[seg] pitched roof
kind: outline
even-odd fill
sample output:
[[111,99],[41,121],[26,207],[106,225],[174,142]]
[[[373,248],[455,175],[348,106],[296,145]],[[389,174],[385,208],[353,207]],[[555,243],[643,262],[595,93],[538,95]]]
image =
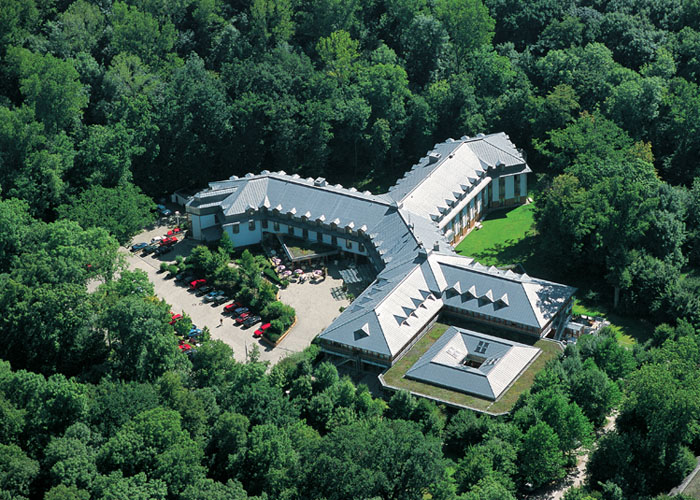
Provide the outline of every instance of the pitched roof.
[[489,169],[504,168],[509,174],[530,172],[522,155],[503,132],[486,136],[482,135],[475,138],[464,137],[458,141],[451,139],[435,145],[433,150],[416,164],[388,192],[402,207],[415,213],[431,217],[433,221],[440,219],[464,199],[469,199],[471,194],[478,192],[489,179]]
[[[403,263],[395,268],[385,269],[371,285],[322,333],[320,337],[353,347],[391,356],[398,354],[407,344],[444,305],[455,309],[478,313],[496,320],[507,321],[540,329],[546,325],[575,292],[575,288],[492,267],[488,268],[467,257],[431,251],[424,256]],[[386,343],[380,352],[369,347],[375,343],[356,339],[349,326],[365,320],[371,316],[375,336],[384,336]],[[428,293],[432,299],[423,300]]]
[[[490,399],[497,399],[539,353],[541,349],[464,329],[450,327],[424,354],[406,373],[406,377]],[[471,366],[464,361],[474,360],[476,366]]]

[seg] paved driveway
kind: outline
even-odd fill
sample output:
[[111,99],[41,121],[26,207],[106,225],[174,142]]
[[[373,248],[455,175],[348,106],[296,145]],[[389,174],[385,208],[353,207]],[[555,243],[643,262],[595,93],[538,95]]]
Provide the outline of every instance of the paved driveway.
[[[172,252],[156,258],[151,256],[141,257],[140,253],[133,254],[124,249],[130,268],[144,270],[154,284],[156,295],[171,304],[173,312],[188,314],[199,328],[208,326],[212,333],[213,338],[222,340],[232,347],[235,359],[245,361],[247,352],[256,344],[260,349],[260,359],[274,364],[288,354],[301,351],[309,345],[312,340],[340,314],[339,307],[348,307],[349,301],[337,293],[343,282],[337,272],[331,265],[328,277],[321,283],[292,284],[280,293],[280,301],[295,308],[297,315],[297,323],[279,346],[273,348],[261,340],[253,337],[254,328],[243,329],[235,325],[230,317],[222,315],[223,306],[213,307],[172,280],[165,279],[165,274],[158,274],[161,261],[173,261],[176,255],[187,255],[197,243],[191,240],[183,240],[175,246]],[[161,227],[143,233],[135,238],[134,242],[147,241],[165,231]],[[223,317],[223,326],[219,323]]]

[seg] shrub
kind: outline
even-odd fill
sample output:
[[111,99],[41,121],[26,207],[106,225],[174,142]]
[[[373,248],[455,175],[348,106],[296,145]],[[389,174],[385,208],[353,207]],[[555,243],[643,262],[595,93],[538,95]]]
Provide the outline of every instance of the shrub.
[[274,283],[279,284],[281,284],[281,281],[277,275],[274,271],[274,270],[268,267],[263,270],[264,275]]
[[275,343],[278,341],[281,336],[280,334],[276,333],[269,332],[269,330],[268,329],[265,336],[270,342]]
[[159,270],[162,274],[162,272],[167,272],[168,270],[168,266],[169,266],[167,262],[161,262]]
[[267,332],[269,332],[273,334],[281,335],[285,330],[285,325],[283,321],[279,319],[276,319],[271,321],[271,325]]
[[167,266],[167,270],[169,274],[169,277],[174,277],[177,273],[178,275],[178,266],[175,264],[171,264]]

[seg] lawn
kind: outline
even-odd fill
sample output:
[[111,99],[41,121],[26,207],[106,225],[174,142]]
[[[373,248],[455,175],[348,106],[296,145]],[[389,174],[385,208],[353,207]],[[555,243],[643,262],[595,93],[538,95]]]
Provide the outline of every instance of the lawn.
[[584,301],[576,298],[573,308],[573,315],[584,315],[598,317],[604,317],[610,322],[613,329],[615,330],[618,343],[629,348],[636,343],[643,343],[650,339],[654,329],[653,325],[647,321],[642,319],[623,316],[610,311],[603,305],[597,302]]
[[404,378],[406,372],[433,344],[446,330],[450,326],[436,322],[434,327],[401,359],[382,376],[388,385],[452,402],[490,413],[498,414],[510,411],[520,395],[531,386],[537,373],[543,368],[547,361],[556,357],[562,352],[560,345],[555,342],[540,340],[533,344],[543,351],[536,359],[505,393],[500,399],[495,402],[468,395],[460,392]]

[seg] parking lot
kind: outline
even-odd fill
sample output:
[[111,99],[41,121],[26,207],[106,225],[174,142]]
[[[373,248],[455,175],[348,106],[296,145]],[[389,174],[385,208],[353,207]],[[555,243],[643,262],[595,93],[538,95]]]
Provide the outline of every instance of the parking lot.
[[[178,255],[187,256],[196,245],[196,241],[185,239],[175,244],[172,251],[160,256],[141,256],[141,252],[133,253],[123,248],[130,268],[144,270],[154,284],[156,295],[171,304],[173,313],[187,313],[199,329],[208,326],[213,338],[222,340],[232,347],[236,359],[244,362],[247,353],[257,344],[260,350],[260,359],[274,364],[288,354],[301,351],[340,314],[339,308],[348,306],[349,302],[342,294],[336,293],[343,283],[335,266],[329,266],[329,274],[324,281],[317,283],[290,284],[288,288],[280,291],[280,301],[295,308],[297,316],[297,322],[279,346],[273,348],[261,340],[253,337],[253,333],[259,324],[248,329],[244,329],[236,325],[231,317],[222,314],[223,306],[212,306],[171,279],[165,279],[166,273],[158,273],[162,261],[171,262]],[[142,233],[134,238],[133,242],[149,242],[151,238],[165,234],[166,227],[158,227]],[[223,326],[219,323],[223,317]]]

